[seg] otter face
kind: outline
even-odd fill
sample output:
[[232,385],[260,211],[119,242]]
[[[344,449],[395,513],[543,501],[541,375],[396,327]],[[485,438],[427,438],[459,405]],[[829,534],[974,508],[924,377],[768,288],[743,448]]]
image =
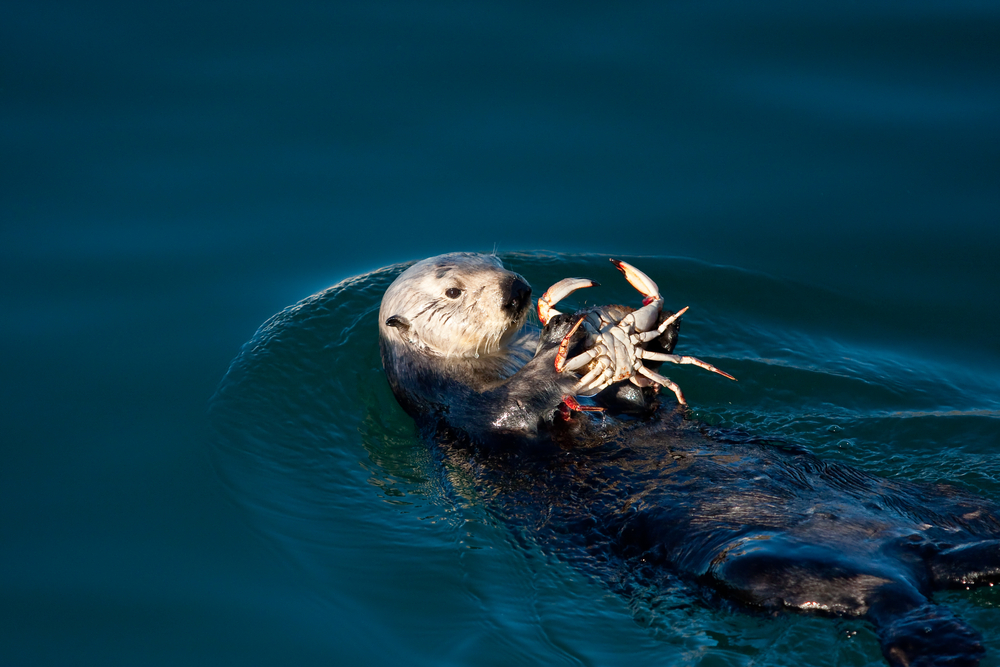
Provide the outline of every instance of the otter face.
[[440,356],[477,357],[499,352],[523,324],[530,306],[531,288],[521,276],[505,269],[497,257],[468,253],[452,253],[420,261],[406,270],[390,285],[383,298],[380,310],[380,336],[388,343],[404,343]]

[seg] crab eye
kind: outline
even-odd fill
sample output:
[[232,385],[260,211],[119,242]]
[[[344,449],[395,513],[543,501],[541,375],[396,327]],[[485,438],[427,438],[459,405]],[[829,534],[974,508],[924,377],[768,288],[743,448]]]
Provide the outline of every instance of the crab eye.
[[461,294],[462,290],[458,288],[453,287],[446,290],[445,295],[449,298],[453,299],[457,299]]

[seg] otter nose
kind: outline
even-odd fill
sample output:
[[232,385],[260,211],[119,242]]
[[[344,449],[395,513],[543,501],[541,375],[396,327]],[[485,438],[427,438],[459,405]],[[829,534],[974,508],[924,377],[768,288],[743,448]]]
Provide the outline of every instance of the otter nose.
[[505,304],[505,308],[516,312],[525,307],[529,303],[531,292],[531,288],[521,277],[517,276],[513,279],[508,292],[508,298]]

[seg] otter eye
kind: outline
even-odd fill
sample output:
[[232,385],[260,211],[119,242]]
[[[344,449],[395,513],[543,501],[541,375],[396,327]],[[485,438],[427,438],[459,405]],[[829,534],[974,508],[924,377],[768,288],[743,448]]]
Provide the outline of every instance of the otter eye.
[[449,298],[453,299],[457,299],[461,294],[462,290],[458,288],[453,287],[445,290],[445,295]]

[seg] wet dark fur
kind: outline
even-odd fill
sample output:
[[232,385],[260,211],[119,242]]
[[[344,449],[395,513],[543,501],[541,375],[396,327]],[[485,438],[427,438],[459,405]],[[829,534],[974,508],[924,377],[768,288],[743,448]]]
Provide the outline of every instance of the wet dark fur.
[[[1000,581],[1000,509],[992,502],[946,486],[933,487],[875,477],[840,463],[825,462],[799,448],[738,433],[712,430],[668,409],[651,410],[650,394],[624,386],[599,396],[614,414],[559,416],[559,397],[572,382],[556,373],[552,363],[557,345],[573,319],[556,317],[541,333],[535,356],[510,377],[499,377],[470,360],[441,364],[437,358],[405,354],[405,347],[382,345],[384,366],[395,394],[428,437],[433,437],[456,464],[464,465],[513,522],[532,530],[539,540],[566,555],[577,551],[617,572],[622,567],[650,580],[665,572],[711,588],[725,598],[758,610],[786,609],[866,619],[874,624],[886,659],[893,665],[977,665],[983,652],[976,631],[930,598],[932,591]],[[672,348],[677,330],[661,346]],[[645,410],[643,418],[621,416]]]

